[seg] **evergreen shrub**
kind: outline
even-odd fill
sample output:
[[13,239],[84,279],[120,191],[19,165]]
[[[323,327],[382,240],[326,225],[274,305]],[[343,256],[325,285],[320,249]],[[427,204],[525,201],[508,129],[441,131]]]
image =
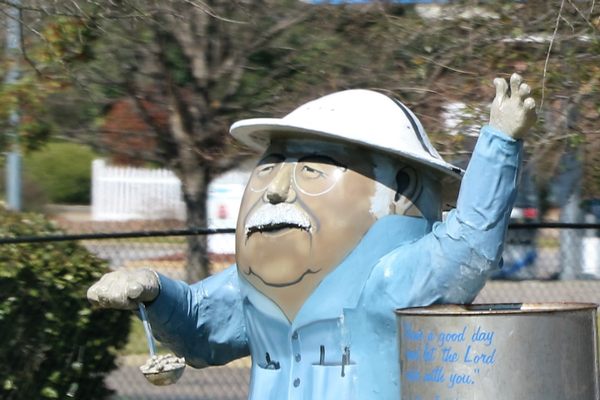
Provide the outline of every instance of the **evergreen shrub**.
[[[106,399],[111,392],[104,384],[104,378],[115,366],[116,350],[124,347],[129,331],[130,313],[111,310],[92,310],[86,298],[87,288],[108,270],[105,262],[96,257],[79,244],[72,242],[51,242],[49,243],[0,244],[0,398],[14,400],[55,399]],[[30,213],[25,214],[9,212],[0,206],[0,238],[47,235],[61,233],[41,215]]]
[[30,153],[25,156],[23,166],[26,177],[42,187],[50,202],[58,204],[89,204],[91,188],[91,163],[98,155],[88,147],[72,143],[56,143],[49,143],[39,150]]

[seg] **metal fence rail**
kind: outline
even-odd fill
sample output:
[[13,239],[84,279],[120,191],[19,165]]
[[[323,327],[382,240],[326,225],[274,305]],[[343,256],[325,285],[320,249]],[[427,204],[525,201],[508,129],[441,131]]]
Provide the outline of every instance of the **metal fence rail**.
[[[513,269],[509,274],[497,274],[486,285],[474,302],[481,303],[520,302],[554,302],[571,301],[600,303],[600,265],[593,265],[584,270],[581,265],[568,266],[575,269],[565,276],[565,262],[575,260],[581,263],[600,254],[599,224],[536,223],[532,224],[514,224],[510,227],[504,252],[505,270]],[[0,245],[17,246],[21,243],[43,243],[55,241],[78,241],[96,255],[107,260],[112,269],[149,267],[175,279],[181,279],[185,276],[186,242],[185,237],[189,235],[203,235],[232,234],[234,229],[166,229],[108,233],[79,233],[71,235],[7,238],[0,238]],[[194,399],[229,400],[246,399],[249,377],[249,359],[237,361],[226,366],[209,368],[201,370],[187,369],[182,379],[174,386],[162,388],[149,385],[137,368],[144,363],[146,354],[121,356],[118,368],[107,377],[107,384],[116,391],[113,400],[189,400]],[[233,263],[233,255],[220,255],[212,254],[212,272],[216,272]],[[565,234],[571,234],[575,244],[566,249],[562,240]],[[577,257],[568,257],[567,251],[577,253]],[[586,242],[592,243],[592,247],[582,245]],[[577,279],[562,279],[566,277]]]

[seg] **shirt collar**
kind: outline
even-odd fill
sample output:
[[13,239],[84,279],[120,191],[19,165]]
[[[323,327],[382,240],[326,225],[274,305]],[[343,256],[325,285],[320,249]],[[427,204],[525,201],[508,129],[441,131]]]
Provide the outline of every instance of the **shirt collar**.
[[[424,236],[431,230],[431,225],[426,219],[394,215],[390,215],[380,219],[372,226],[359,243],[337,268],[328,274],[304,303],[292,323],[293,328],[302,326],[315,321],[340,317],[340,311],[344,308],[354,308],[358,302],[364,285],[379,259],[397,247],[407,242],[415,240]],[[276,304],[253,287],[245,278],[240,275],[242,291],[254,305],[258,309],[262,312],[289,324],[284,314]]]

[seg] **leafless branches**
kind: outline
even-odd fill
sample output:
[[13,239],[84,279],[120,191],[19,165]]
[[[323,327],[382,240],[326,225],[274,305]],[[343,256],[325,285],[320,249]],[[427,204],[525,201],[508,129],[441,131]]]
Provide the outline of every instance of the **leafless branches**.
[[545,97],[545,93],[546,85],[545,87],[548,64],[550,56],[554,42],[560,23],[561,18],[565,3],[565,0],[562,0],[558,13],[554,29],[548,48],[543,70],[542,87],[542,91],[539,109],[541,111],[544,103]]

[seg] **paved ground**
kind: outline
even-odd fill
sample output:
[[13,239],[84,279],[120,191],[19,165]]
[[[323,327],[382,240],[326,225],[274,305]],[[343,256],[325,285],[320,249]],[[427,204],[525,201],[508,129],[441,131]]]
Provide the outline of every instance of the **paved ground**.
[[147,382],[139,370],[137,365],[124,365],[108,377],[108,385],[118,392],[111,400],[246,400],[249,377],[249,368],[240,366],[224,367],[215,367],[201,370],[197,370],[187,367],[183,376],[175,385],[162,387],[154,386]]
[[[249,377],[248,361],[239,362],[229,366],[196,370],[188,368],[179,382],[175,385],[167,387],[156,387],[149,384],[136,367],[142,364],[146,360],[142,357],[122,360],[122,366],[111,374],[108,380],[109,386],[118,391],[112,400],[246,400]],[[600,281],[524,281],[520,282],[500,281],[489,281],[475,301],[481,303],[549,302],[589,302],[600,303]]]
[[575,280],[571,281],[522,281],[518,282],[504,281],[492,281],[487,284],[474,302],[481,303],[546,302],[590,302],[600,304],[600,281],[596,280]]

